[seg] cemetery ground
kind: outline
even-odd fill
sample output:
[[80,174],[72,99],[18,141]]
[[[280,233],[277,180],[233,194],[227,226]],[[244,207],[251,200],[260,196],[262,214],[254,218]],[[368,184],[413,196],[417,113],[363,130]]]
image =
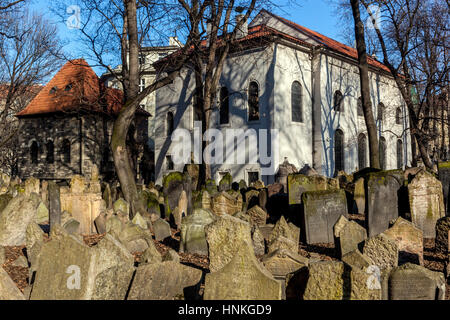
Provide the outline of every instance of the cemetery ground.
[[217,185],[212,179],[199,188],[196,165],[188,165],[183,172],[172,172],[164,178],[162,185],[139,185],[139,200],[148,208],[146,212],[132,213],[130,204],[124,200],[118,183],[102,181],[95,167],[88,176],[74,176],[68,181],[55,182],[29,178],[24,181],[1,174],[0,179],[0,300],[322,300],[449,300],[449,268],[450,218],[447,213],[448,191],[443,185],[448,177],[442,166],[438,176],[421,168],[385,171],[367,169],[350,175],[340,171],[336,178],[323,177],[309,167],[298,171],[286,162],[280,167],[275,183],[267,186],[261,181],[255,181],[248,187],[244,181],[233,182],[231,175],[225,175]]

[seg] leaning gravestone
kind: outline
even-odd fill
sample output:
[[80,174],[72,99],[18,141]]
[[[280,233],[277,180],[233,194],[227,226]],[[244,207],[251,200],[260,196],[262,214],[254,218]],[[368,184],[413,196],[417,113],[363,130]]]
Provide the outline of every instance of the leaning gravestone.
[[408,185],[408,190],[410,205],[412,222],[420,229],[423,231],[423,235],[425,239],[435,238],[435,233],[436,221],[445,216],[445,211],[442,187],[442,183],[431,174],[425,171],[420,171]]
[[398,218],[398,192],[402,184],[403,183],[395,172],[383,172],[373,173],[369,174],[367,179],[366,198],[367,211],[366,224],[369,237],[375,236],[383,232],[388,229],[390,221]]
[[162,241],[167,238],[171,237],[171,233],[170,224],[166,221],[163,219],[159,219],[153,223],[153,229],[155,236],[155,240],[158,241]]
[[410,222],[406,220],[401,217],[399,217],[395,222],[392,227],[385,231],[383,234],[395,241],[398,247],[399,251],[399,263],[410,262],[415,263],[423,265],[423,234],[421,230],[416,227]]
[[35,220],[37,209],[41,200],[36,193],[31,193],[30,195],[20,194],[11,200],[6,207],[0,214],[0,246],[20,246],[26,244],[26,231],[28,224]]
[[210,224],[214,222],[216,218],[214,214],[208,210],[204,209],[195,209],[193,214],[183,218],[181,224],[181,235],[180,252],[187,253],[204,255],[208,255],[208,245],[206,239],[205,227]]
[[252,243],[251,234],[251,225],[237,218],[227,215],[223,215],[214,222],[205,227],[206,237],[209,249],[210,268],[211,272],[215,272],[221,269],[230,262],[241,246],[242,248],[244,241],[250,244]]
[[93,299],[106,300],[113,300],[124,299],[134,271],[134,257],[127,252],[126,248],[110,235],[102,239],[97,246],[90,248],[75,237],[68,234],[56,225],[51,235],[52,240],[43,244],[39,259],[38,267],[30,300],[89,300]]
[[391,273],[389,279],[389,296],[390,300],[445,300],[445,290],[446,290],[444,277],[442,273],[431,271],[421,266],[409,263],[396,268]]
[[269,250],[271,252],[277,249],[285,248],[290,250],[295,253],[299,252],[298,251],[298,247],[300,239],[300,229],[292,223],[287,223],[283,215],[277,222],[275,226],[271,230],[269,229],[270,233],[267,239]]
[[138,267],[129,293],[128,300],[181,300],[191,298],[187,295],[192,294],[195,296],[199,289],[202,276],[202,271],[194,268],[183,265],[174,261],[166,261],[162,262],[145,264]]
[[340,227],[339,222],[334,226],[335,246],[339,252],[341,257],[348,253],[353,251],[359,248],[359,245],[367,239],[367,233],[366,229],[362,227],[357,223],[353,221],[349,221],[342,216],[340,221],[344,221]]
[[448,236],[450,229],[450,217],[443,217],[437,221],[436,226],[435,251],[443,253],[447,253],[448,252],[448,248],[449,242]]
[[210,273],[206,275],[204,296],[204,300],[280,300],[282,296],[281,291],[281,284],[256,260],[251,243],[243,241],[228,264],[218,271]]
[[302,195],[302,200],[304,207],[304,219],[303,224],[305,228],[306,241],[308,244],[327,243],[332,243],[334,240],[333,227],[341,215],[347,216],[348,213],[346,196],[344,190],[332,190],[328,191],[320,191],[304,192]]

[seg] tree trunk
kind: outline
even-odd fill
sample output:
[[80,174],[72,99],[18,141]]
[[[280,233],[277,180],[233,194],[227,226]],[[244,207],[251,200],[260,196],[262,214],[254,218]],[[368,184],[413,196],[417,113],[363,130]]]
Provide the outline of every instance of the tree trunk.
[[372,106],[370,98],[370,87],[368,71],[368,65],[363,22],[361,20],[359,6],[359,0],[350,0],[351,4],[355,26],[355,36],[357,45],[359,68],[361,91],[361,95],[363,111],[368,134],[370,158],[370,167],[380,169],[379,148],[377,134],[377,130],[372,110]]
[[[134,118],[135,112],[137,108],[135,104],[126,103],[115,122],[114,123],[113,132],[111,140],[111,147],[113,155],[116,172],[120,182],[121,188],[125,198],[129,202],[131,209],[130,218],[133,218],[138,212],[143,215],[146,211],[144,204],[139,201],[138,193],[135,180],[135,173],[130,162],[130,158],[126,143],[129,127]],[[126,18],[128,24],[129,56],[129,87],[125,90],[127,93],[127,102],[134,98],[138,95],[139,87],[139,67],[138,58],[139,52],[136,2],[133,0],[125,0]]]

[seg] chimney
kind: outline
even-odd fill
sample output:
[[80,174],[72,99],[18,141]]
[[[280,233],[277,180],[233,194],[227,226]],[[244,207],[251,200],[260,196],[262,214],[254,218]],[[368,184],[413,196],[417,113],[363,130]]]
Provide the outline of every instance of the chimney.
[[[244,21],[244,22],[240,28],[238,30],[237,28],[236,39],[240,39],[246,37],[248,34],[248,25],[247,21]],[[243,14],[238,14],[235,19],[236,23],[236,27],[241,20],[245,18],[245,15]]]

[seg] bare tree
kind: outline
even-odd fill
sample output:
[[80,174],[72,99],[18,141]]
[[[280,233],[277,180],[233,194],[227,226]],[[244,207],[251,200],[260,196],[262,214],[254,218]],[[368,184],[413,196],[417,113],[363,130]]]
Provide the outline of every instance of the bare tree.
[[364,28],[360,13],[360,5],[359,0],[350,0],[355,24],[355,36],[357,45],[359,68],[362,106],[369,139],[370,162],[370,166],[374,168],[380,168],[379,149],[377,134],[377,130],[373,114],[370,93],[369,73],[368,71],[369,67],[368,63],[365,39]]
[[0,36],[0,80],[2,100],[0,114],[0,147],[1,151],[0,162],[1,166],[10,170],[14,167],[16,160],[16,152],[15,139],[17,135],[18,123],[14,115],[23,109],[39,91],[43,82],[60,67],[60,61],[50,52],[58,52],[61,48],[58,40],[56,27],[52,25],[40,15],[28,13],[24,11],[9,13],[8,17],[12,22],[8,27],[4,29],[8,36]]

